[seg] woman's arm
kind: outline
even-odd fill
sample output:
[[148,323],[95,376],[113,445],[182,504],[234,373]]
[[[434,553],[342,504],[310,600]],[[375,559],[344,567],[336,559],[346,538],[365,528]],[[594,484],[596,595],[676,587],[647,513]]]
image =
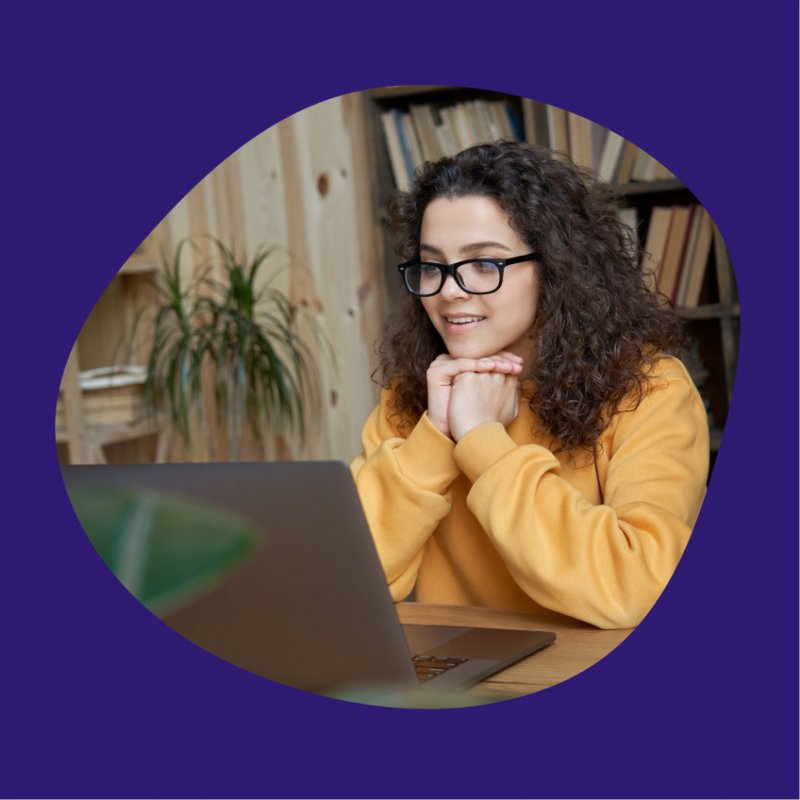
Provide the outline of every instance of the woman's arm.
[[413,590],[426,541],[450,510],[449,487],[460,472],[453,458],[454,442],[434,427],[429,420],[426,412],[406,438],[400,436],[390,421],[391,391],[383,390],[379,405],[368,418],[362,433],[362,452],[350,466],[358,491],[393,598],[400,601]]
[[413,590],[425,543],[450,510],[449,487],[460,471],[453,459],[455,443],[450,437],[447,417],[450,393],[454,381],[464,372],[494,372],[513,381],[522,368],[522,358],[503,352],[483,359],[455,359],[447,355],[438,356],[426,371],[428,408],[406,439],[402,437],[392,423],[391,392],[384,389],[380,404],[369,417],[362,432],[362,453],[350,466],[389,586],[395,601],[404,598]]
[[517,445],[499,422],[486,422],[465,433],[454,450],[455,463],[473,482],[467,504],[496,546],[517,584],[535,601],[554,610],[605,628],[628,627],[638,624],[664,589],[686,546],[704,495],[708,464],[708,436],[706,415],[696,390],[678,361],[668,358],[668,374],[655,381],[637,409],[617,415],[602,440],[609,458],[602,486],[604,504],[594,505],[560,475],[560,463],[550,451],[537,444]]

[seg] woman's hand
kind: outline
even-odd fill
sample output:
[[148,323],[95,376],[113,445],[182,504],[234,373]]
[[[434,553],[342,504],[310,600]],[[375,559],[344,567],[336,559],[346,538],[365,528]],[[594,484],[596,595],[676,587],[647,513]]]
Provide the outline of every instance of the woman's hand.
[[516,374],[463,372],[455,377],[450,395],[448,415],[448,424],[451,436],[456,442],[475,427],[485,422],[496,421],[506,426],[517,417],[519,410],[519,387]]
[[[470,374],[474,376],[493,374],[503,378],[508,378],[516,388],[517,376],[522,372],[523,359],[511,352],[503,351],[492,356],[480,359],[454,358],[448,355],[441,355],[433,361],[427,371],[428,415],[432,424],[445,435],[457,439],[451,432],[450,423],[450,413],[451,393],[456,379],[460,376]],[[515,412],[511,419],[517,416]]]

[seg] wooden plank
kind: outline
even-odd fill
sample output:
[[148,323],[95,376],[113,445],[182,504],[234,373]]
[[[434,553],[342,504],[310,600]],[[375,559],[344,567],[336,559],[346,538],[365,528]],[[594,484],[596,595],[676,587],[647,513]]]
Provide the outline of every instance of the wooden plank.
[[[293,169],[302,188],[296,203],[300,210],[298,218],[304,220],[308,275],[303,285],[298,282],[303,273],[293,271],[300,302],[304,301],[324,327],[338,359],[338,368],[334,369],[322,352],[319,359],[325,387],[324,438],[316,448],[322,457],[334,457],[349,460],[358,452],[361,427],[373,405],[374,392],[369,389],[369,343],[363,341],[361,312],[373,289],[371,282],[363,279],[365,247],[369,247],[369,238],[361,235],[359,215],[369,207],[369,197],[360,205],[356,203],[354,181],[359,179],[362,190],[367,181],[365,175],[355,178],[354,165],[357,158],[351,142],[354,130],[363,126],[357,103],[345,96],[317,105],[293,119],[292,132],[296,147]],[[287,162],[287,187],[289,183],[289,167]]]
[[[730,404],[735,377],[738,345],[735,319],[731,316],[725,314],[720,321],[722,356],[725,380],[725,389],[728,402]],[[731,305],[735,299],[733,272],[729,254],[722,235],[715,225],[714,234],[715,261],[720,303],[724,305]]]
[[287,245],[287,218],[284,200],[284,172],[280,152],[279,134],[275,126],[257,136],[241,148],[235,155],[239,163],[239,171],[241,178],[239,185],[242,222],[243,243],[251,253],[260,246],[276,249],[262,269],[258,286],[263,286],[268,279],[274,276],[276,287],[288,292],[289,278],[284,273],[290,261]]
[[210,173],[210,184],[216,216],[211,227],[212,232],[229,247],[239,254],[249,251],[246,246],[243,221],[244,217],[242,179],[240,168],[240,156],[235,152]]
[[[377,171],[371,158],[364,158],[364,153],[369,153],[369,130],[363,93],[355,93],[344,98],[344,114],[349,133],[349,150],[348,157],[351,167],[352,185],[355,207],[357,258],[359,269],[359,280],[356,292],[359,306],[355,309],[359,325],[359,342],[364,351],[369,375],[377,365],[372,344],[382,336],[384,317],[389,306],[388,273],[380,267],[383,262],[380,256],[382,244],[378,226],[373,223],[374,207],[386,198],[375,198],[373,176]],[[356,388],[361,402],[360,413],[376,404],[379,398],[379,386],[362,374]],[[360,450],[360,438],[350,444],[356,449],[338,451],[340,455],[348,462],[350,451],[355,456]]]
[[90,463],[89,444],[87,438],[81,403],[82,399],[79,378],[80,367],[77,344],[72,347],[62,378],[61,388],[64,417],[66,421],[66,428],[64,436],[67,446],[68,461],[72,464]]
[[78,354],[82,369],[91,369],[124,361],[126,337],[129,333],[125,324],[124,307],[124,292],[122,282],[110,275],[110,280],[90,312],[78,339]]
[[[281,159],[284,171],[284,200],[287,222],[286,235],[289,248],[292,254],[292,268],[289,273],[290,278],[289,299],[299,307],[310,313],[324,310],[316,294],[311,269],[310,237],[307,227],[311,220],[306,203],[311,176],[305,150],[301,141],[305,127],[309,124],[308,115],[315,107],[282,121],[278,126]],[[281,457],[310,457],[311,443],[292,447],[283,435],[277,435],[274,440]],[[311,347],[315,360],[319,364],[319,348]],[[324,410],[319,424],[326,428],[326,416]],[[301,327],[304,337],[308,340],[309,329]],[[327,448],[323,444],[322,451],[327,453]]]
[[135,275],[151,275],[155,273],[159,270],[159,265],[156,261],[127,261],[118,272],[118,276]]

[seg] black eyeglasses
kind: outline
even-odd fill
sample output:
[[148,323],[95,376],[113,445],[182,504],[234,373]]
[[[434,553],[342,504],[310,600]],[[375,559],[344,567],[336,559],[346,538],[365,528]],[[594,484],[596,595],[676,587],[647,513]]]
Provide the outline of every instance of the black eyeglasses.
[[453,276],[459,287],[466,293],[480,295],[496,292],[502,285],[505,268],[516,263],[531,261],[541,261],[541,256],[535,252],[506,259],[471,259],[458,262],[449,265],[417,261],[409,261],[397,266],[403,278],[407,290],[414,295],[423,297],[435,295],[441,290],[448,276]]

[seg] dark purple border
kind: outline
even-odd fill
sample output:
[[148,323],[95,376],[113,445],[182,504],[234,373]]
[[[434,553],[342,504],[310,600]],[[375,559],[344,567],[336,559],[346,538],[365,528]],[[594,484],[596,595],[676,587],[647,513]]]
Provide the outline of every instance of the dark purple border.
[[[11,201],[3,280],[7,301],[2,323],[6,351],[3,400],[6,489],[3,549],[0,744],[0,794],[19,797],[339,797],[797,797],[797,269],[797,3],[739,4],[717,2],[623,3],[431,3],[435,11],[404,2],[387,11],[373,0],[356,4],[245,4],[203,12],[191,3],[118,4],[93,1],[66,9],[4,4],[6,103],[4,193]],[[53,452],[52,424],[57,386],[72,341],[104,285],[141,239],[199,179],[247,139],[296,110],[349,90],[399,83],[475,85],[536,97],[591,117],[644,146],[690,185],[723,230],[736,267],[742,303],[741,356],[733,406],[711,490],[687,555],[658,607],[625,645],[589,672],[537,696],[484,708],[443,712],[391,711],[308,697],[233,669],[174,636],[120,590],[88,546],[64,496]]]

